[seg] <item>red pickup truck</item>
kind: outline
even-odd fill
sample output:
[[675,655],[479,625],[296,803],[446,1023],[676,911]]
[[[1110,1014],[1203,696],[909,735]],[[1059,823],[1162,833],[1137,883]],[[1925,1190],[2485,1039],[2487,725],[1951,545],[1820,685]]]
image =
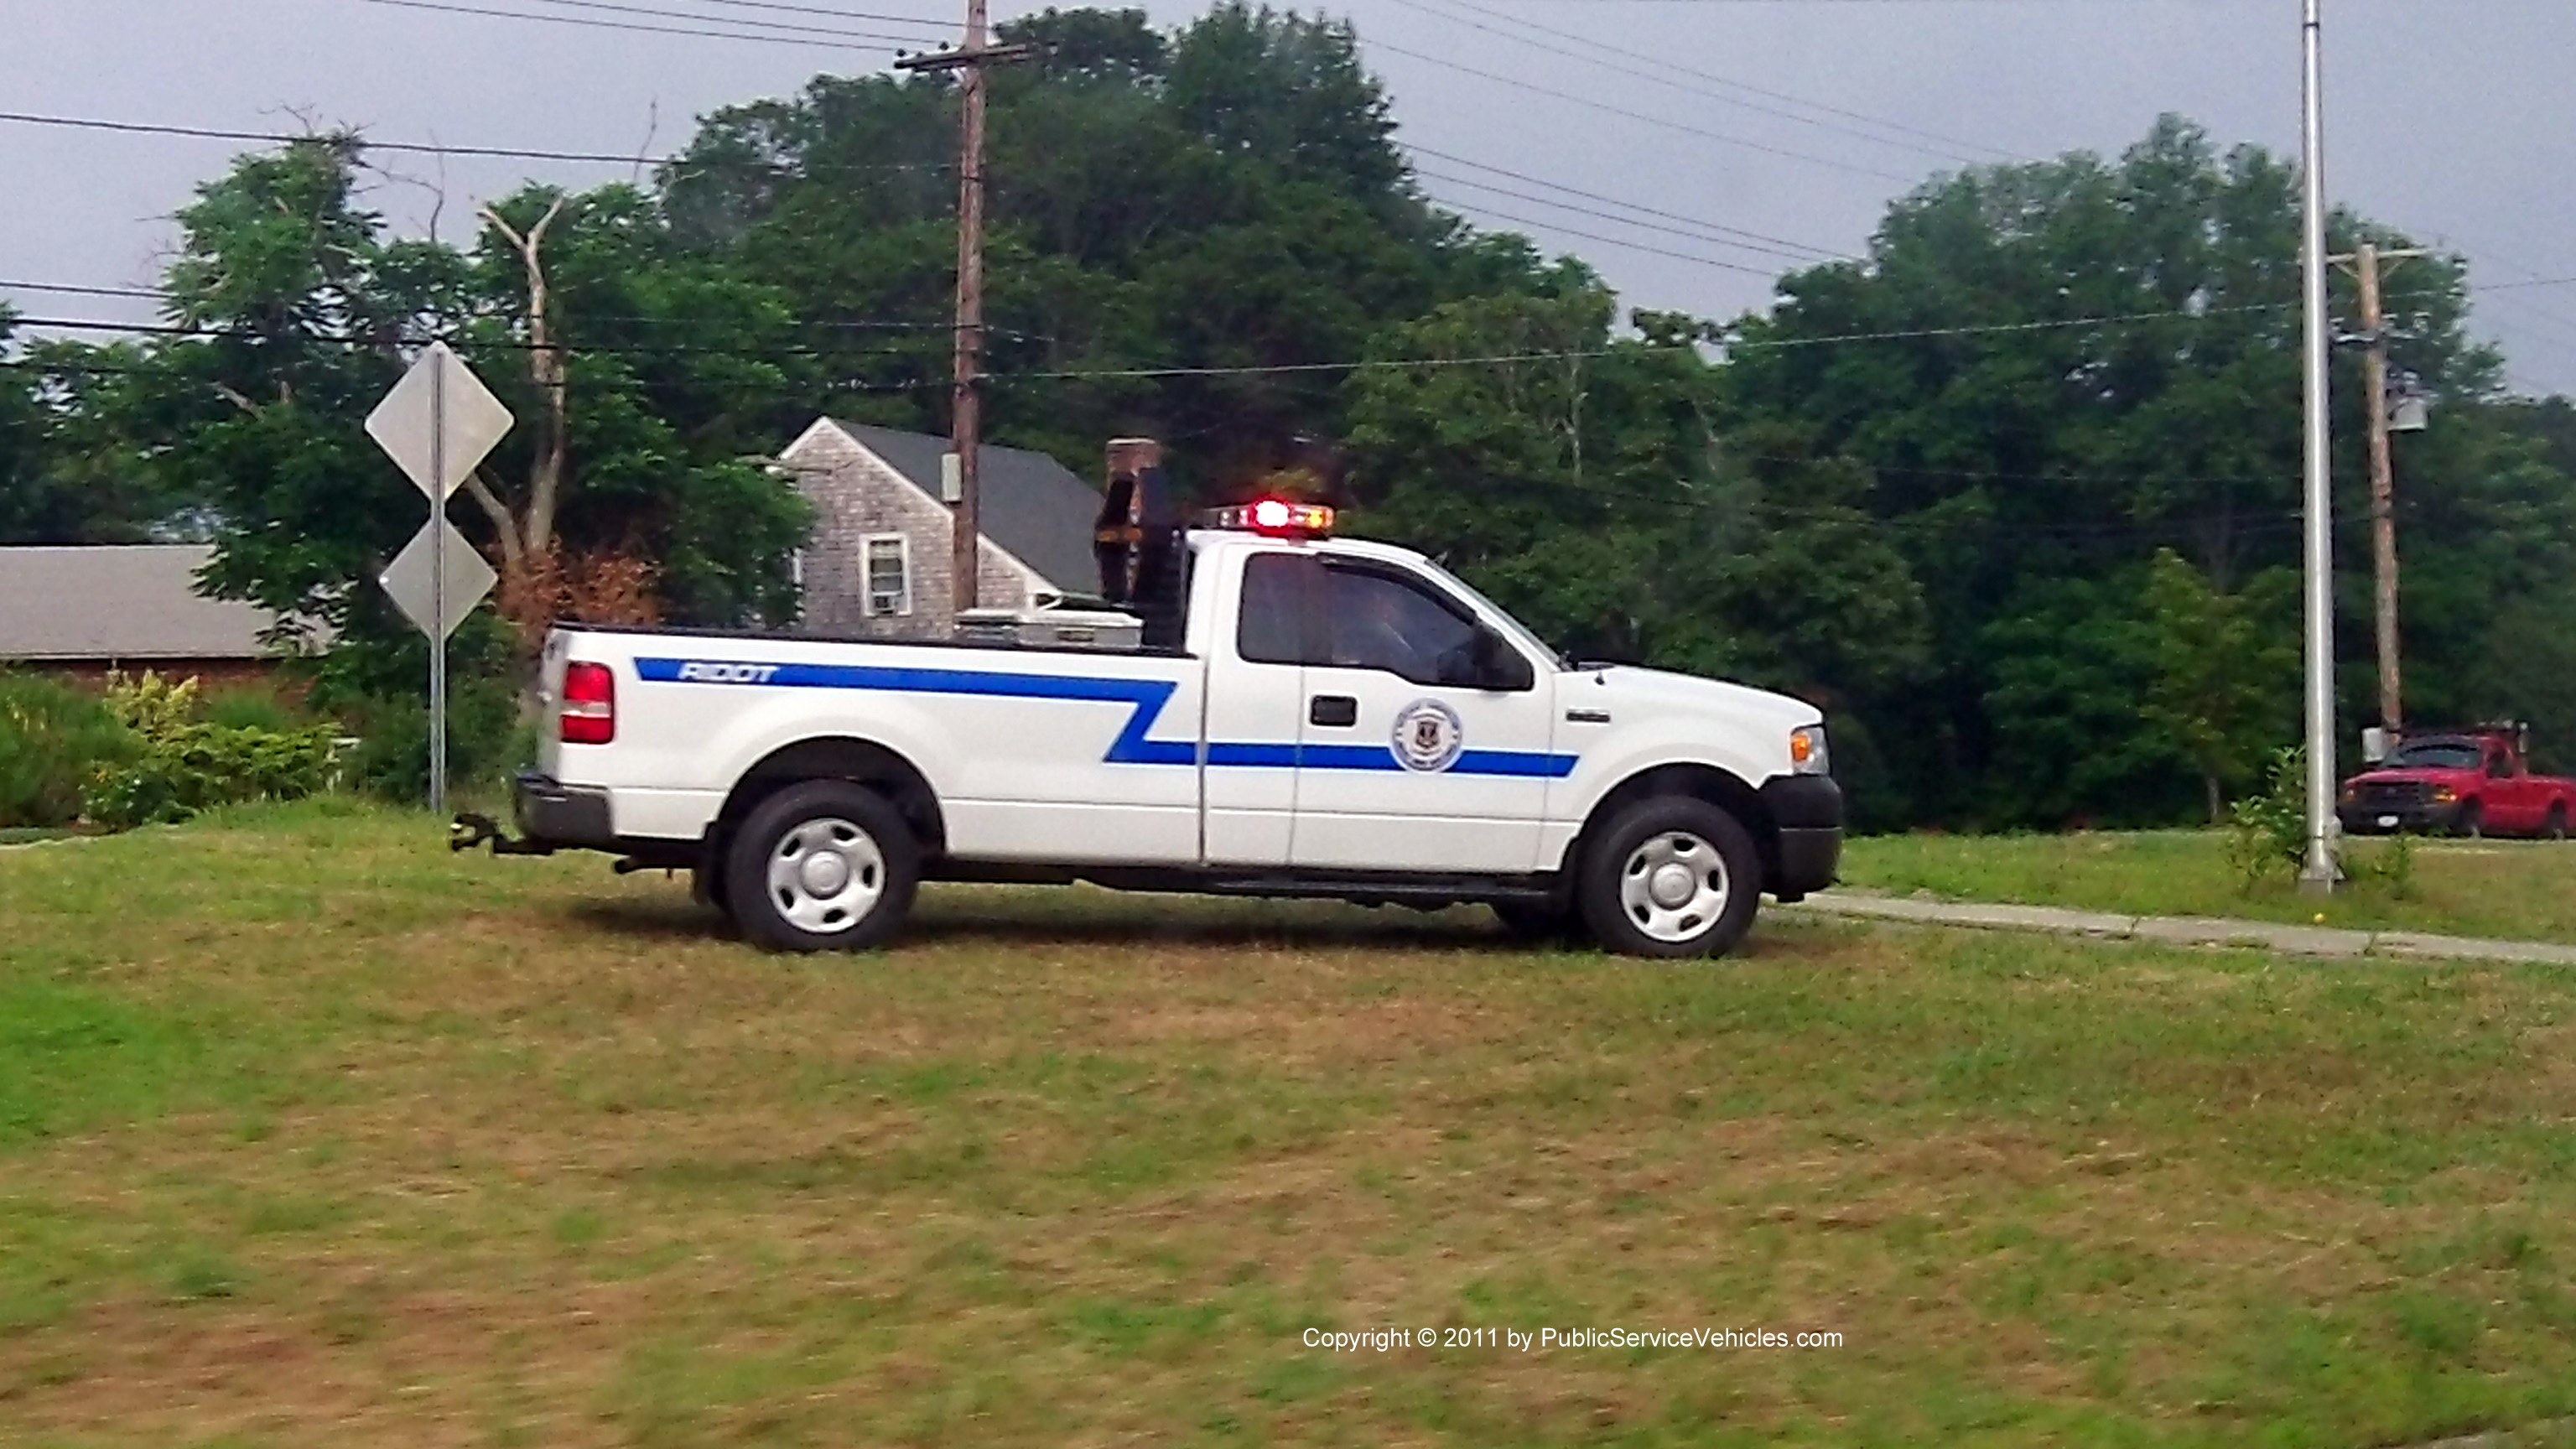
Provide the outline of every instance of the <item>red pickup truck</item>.
[[2576,780],[2535,775],[2524,764],[2526,731],[2517,726],[2438,731],[2408,731],[2389,756],[2343,785],[2337,811],[2347,833],[2388,833],[2398,831],[2445,831],[2462,836],[2519,835],[2564,840],[2576,815]]

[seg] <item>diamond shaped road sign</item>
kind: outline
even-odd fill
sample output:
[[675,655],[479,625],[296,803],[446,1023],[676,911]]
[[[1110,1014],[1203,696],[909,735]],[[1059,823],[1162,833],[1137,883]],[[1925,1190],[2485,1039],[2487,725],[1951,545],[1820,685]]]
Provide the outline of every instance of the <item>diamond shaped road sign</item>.
[[[378,578],[380,583],[403,613],[427,634],[443,641],[489,592],[497,577],[465,537],[442,517],[432,517]],[[433,627],[436,611],[433,565],[433,528],[446,530],[443,548],[446,617],[442,627]]]
[[[505,406],[444,343],[432,343],[365,421],[366,431],[424,493],[438,501],[450,496],[509,430],[514,419]],[[446,476],[433,485],[433,453]],[[443,429],[443,450],[436,444]]]

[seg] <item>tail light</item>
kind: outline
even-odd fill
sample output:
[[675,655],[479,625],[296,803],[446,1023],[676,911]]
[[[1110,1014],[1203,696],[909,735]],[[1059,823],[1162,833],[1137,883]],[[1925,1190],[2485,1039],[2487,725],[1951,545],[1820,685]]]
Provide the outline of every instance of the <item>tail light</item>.
[[565,743],[604,744],[613,742],[615,734],[615,690],[613,670],[604,664],[576,661],[567,666],[563,682],[559,737]]

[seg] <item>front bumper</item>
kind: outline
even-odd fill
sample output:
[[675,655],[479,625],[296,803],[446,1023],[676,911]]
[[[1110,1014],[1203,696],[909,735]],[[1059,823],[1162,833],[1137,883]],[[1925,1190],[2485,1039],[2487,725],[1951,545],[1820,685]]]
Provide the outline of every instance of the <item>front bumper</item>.
[[1781,902],[1791,902],[1836,883],[1844,838],[1844,802],[1838,783],[1826,776],[1790,776],[1768,782],[1760,792],[1777,837],[1776,858],[1766,863],[1771,867],[1771,892]]
[[2376,806],[2344,805],[2338,807],[2337,817],[2345,833],[2366,835],[2403,832],[2424,833],[2447,833],[2456,829],[2461,819],[2463,806],[2454,803],[2445,805],[2423,804],[2403,804]]
[[607,790],[601,788],[566,785],[538,772],[524,771],[514,778],[514,813],[520,831],[529,841],[557,847],[609,849],[616,845]]

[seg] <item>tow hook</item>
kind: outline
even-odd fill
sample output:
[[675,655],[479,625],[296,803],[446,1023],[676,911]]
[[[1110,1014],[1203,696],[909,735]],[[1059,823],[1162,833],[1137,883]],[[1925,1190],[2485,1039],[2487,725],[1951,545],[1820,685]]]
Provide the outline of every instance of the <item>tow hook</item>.
[[460,811],[451,822],[448,841],[451,852],[469,851],[488,842],[494,855],[552,855],[553,845],[530,840],[513,839],[489,816]]

